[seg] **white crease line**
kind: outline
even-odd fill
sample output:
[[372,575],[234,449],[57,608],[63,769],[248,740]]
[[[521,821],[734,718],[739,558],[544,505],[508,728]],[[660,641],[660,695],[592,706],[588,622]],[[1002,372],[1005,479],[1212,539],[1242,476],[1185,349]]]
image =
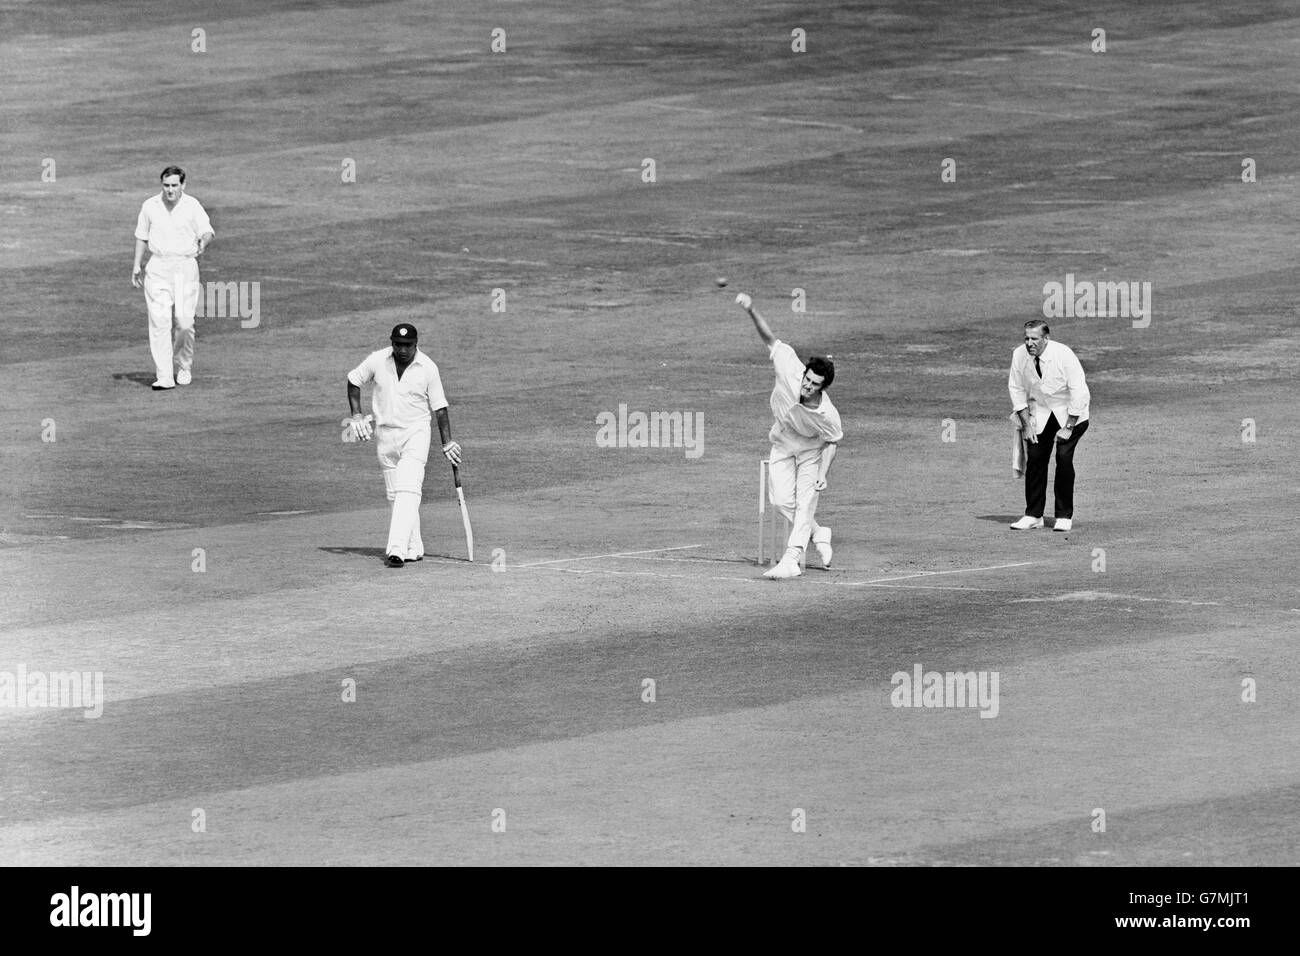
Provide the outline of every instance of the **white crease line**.
[[[710,575],[706,576],[637,570],[618,570],[607,568],[596,568],[580,569],[556,567],[541,567],[537,565],[518,565],[513,568],[534,568],[560,573],[584,575],[601,574],[615,576],[640,576],[695,581],[707,580],[714,581],[734,581],[746,583],[767,583],[757,571],[753,576],[742,577],[731,575]],[[807,585],[835,587],[856,586],[869,586],[888,589],[943,590],[997,592],[1006,589],[946,586],[904,585],[881,584],[865,582],[819,581],[813,578],[802,581]]]
[[117,519],[107,517],[66,515],[54,514],[28,514],[23,517],[30,519],[64,519],[74,521],[99,522],[109,522]]
[[[981,588],[966,586],[909,586],[857,581],[823,581],[813,580],[809,582],[820,585],[849,586],[895,587],[899,589],[928,589],[1001,592],[1008,588]],[[717,566],[719,559],[653,557],[636,558],[653,562],[697,563]],[[833,569],[813,568],[813,574],[837,572],[843,573],[852,569],[837,568]],[[712,580],[752,580],[747,578],[711,577]],[[635,572],[614,572],[609,573],[637,573]],[[903,580],[906,578],[896,578],[891,580]],[[951,572],[932,572],[936,573],[953,573]]]
[[[900,577],[859,581],[816,580],[816,576],[801,575],[800,580],[804,585],[835,587],[867,587],[904,590],[942,590],[993,593],[1003,593],[1009,588],[992,588],[968,586],[905,585],[891,583],[924,576],[963,573],[1028,566],[1037,562],[1020,562],[1011,564],[947,571],[924,572]],[[625,557],[654,551],[598,556],[507,566],[507,570],[535,568],[559,573],[585,575],[601,574],[613,576],[640,576],[693,581],[732,581],[750,584],[767,583],[756,566],[753,576],[713,575],[708,576],[636,570],[617,570],[609,568],[594,568],[580,569],[544,566],[566,561],[612,556]],[[1182,604],[1194,606],[1224,606],[1217,602],[1204,602],[1182,599],[1150,598],[1113,594],[1109,596],[1139,601]],[[1012,603],[1046,602],[1063,600],[1059,597],[1024,599]],[[697,559],[649,559],[711,563]],[[699,544],[681,548],[657,549],[653,551],[682,550]],[[1290,608],[1291,612],[1300,613],[1300,608]],[[464,564],[463,560],[450,563]]]
[[864,129],[844,124],[794,119],[785,117],[780,117],[761,114],[757,114],[756,118],[760,120],[795,125],[838,130],[858,134],[864,133]]
[[653,561],[688,563],[700,563],[713,565],[717,565],[721,563],[744,563],[744,560],[753,560],[751,559],[737,559],[737,560],[713,558],[696,558],[692,557],[684,558],[660,557],[638,557],[635,559]]
[[984,571],[1029,566],[1036,562],[1021,562],[1015,563],[974,568],[921,572],[915,574],[884,578],[861,582],[854,582],[845,586],[853,586],[879,584],[887,584],[898,581],[919,577]]
[[[1078,121],[1094,118],[1090,116],[1080,116],[1035,110],[1018,109],[1013,107],[1001,107],[980,103],[968,103],[956,101],[942,101],[942,105],[954,106],[969,109],[982,109],[992,112],[1008,113],[1022,115],[1038,116],[1069,121]],[[1103,113],[1102,116],[1116,114],[1120,111],[1112,111],[1108,113]]]
[[603,554],[565,558],[514,565],[515,568],[530,568],[553,564],[613,557],[623,557],[672,551],[686,550],[703,546],[695,543],[694,545],[644,550],[631,552]]
[[1178,604],[1194,606],[1223,606],[1221,602],[1209,601],[1199,601],[1188,599],[1167,599],[1124,594],[1117,592],[1086,592],[1067,592],[1053,597],[1018,599],[1011,603],[1041,603],[1045,602],[1062,603],[1073,601],[1083,603],[1097,602],[1109,599]]
[[844,586],[858,586],[862,584],[875,588],[894,589],[919,589],[942,590],[969,591],[998,592],[1007,589],[983,588],[964,586],[939,586],[878,584],[859,582],[849,582]]
[[708,580],[723,581],[736,581],[749,583],[760,579],[752,577],[744,577],[713,575],[705,577],[694,575],[661,572],[616,570],[606,568],[580,569],[556,567],[538,567],[534,565],[516,566],[514,568],[534,568],[558,573],[584,575],[601,574],[615,576],[643,576],[694,581]]
[[654,100],[644,100],[642,105],[654,108],[711,115],[719,113],[723,110],[716,108],[707,108],[683,106]]

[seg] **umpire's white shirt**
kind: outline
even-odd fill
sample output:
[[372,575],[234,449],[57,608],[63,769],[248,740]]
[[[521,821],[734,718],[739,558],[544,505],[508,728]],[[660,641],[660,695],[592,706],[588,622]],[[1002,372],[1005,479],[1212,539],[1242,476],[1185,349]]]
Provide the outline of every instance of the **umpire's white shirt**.
[[430,424],[433,411],[448,407],[437,366],[427,355],[417,349],[415,356],[399,380],[391,346],[372,353],[359,365],[348,373],[348,382],[359,387],[373,380],[372,409],[377,425],[401,428]]
[[1014,349],[1009,378],[1009,391],[1013,407],[1013,413],[1029,407],[1034,419],[1035,433],[1041,433],[1046,426],[1049,414],[1054,414],[1060,426],[1064,427],[1069,415],[1075,415],[1078,422],[1088,421],[1089,417],[1090,394],[1082,367],[1074,352],[1068,347],[1058,342],[1049,340],[1038,361],[1043,373],[1041,379],[1036,371],[1034,359],[1023,344]]

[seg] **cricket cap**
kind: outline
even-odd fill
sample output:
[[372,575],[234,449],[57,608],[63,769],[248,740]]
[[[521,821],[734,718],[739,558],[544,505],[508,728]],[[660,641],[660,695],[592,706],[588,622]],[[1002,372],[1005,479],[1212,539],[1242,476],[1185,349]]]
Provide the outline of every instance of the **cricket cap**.
[[408,323],[402,323],[393,327],[391,335],[391,341],[414,342],[418,341],[418,333],[416,328]]

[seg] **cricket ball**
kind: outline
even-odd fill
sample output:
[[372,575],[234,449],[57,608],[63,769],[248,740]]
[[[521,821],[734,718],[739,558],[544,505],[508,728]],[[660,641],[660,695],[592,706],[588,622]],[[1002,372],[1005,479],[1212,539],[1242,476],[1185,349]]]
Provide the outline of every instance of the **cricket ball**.
[[725,288],[728,284],[728,279],[724,277],[719,277],[715,280],[717,287],[721,288]]

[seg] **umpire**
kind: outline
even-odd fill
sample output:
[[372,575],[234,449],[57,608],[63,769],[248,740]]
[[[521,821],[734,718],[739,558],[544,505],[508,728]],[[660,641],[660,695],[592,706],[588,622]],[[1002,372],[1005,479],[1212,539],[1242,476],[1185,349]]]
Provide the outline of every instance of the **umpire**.
[[1049,339],[1049,327],[1042,319],[1025,322],[1024,343],[1013,351],[1008,386],[1014,414],[1019,417],[1022,439],[1028,443],[1028,457],[1025,475],[1025,515],[1009,527],[1016,530],[1043,528],[1048,465],[1053,446],[1056,450],[1056,468],[1054,484],[1054,531],[1071,531],[1074,508],[1073,496],[1075,477],[1073,458],[1077,444],[1088,428],[1090,396],[1081,364],[1071,348]]

